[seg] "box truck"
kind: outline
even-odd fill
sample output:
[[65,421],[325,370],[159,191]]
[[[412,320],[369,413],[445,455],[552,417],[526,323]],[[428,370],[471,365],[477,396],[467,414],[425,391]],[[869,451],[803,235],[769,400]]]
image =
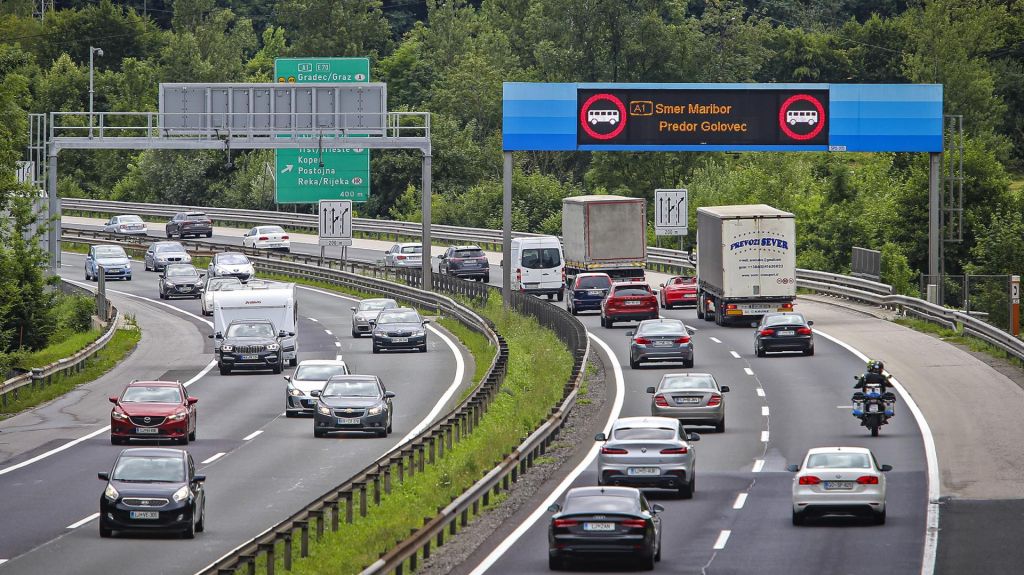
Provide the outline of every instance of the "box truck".
[[578,273],[591,272],[602,272],[619,281],[644,278],[647,252],[646,229],[646,200],[642,198],[632,198],[610,195],[588,195],[563,199],[562,228],[562,238],[565,261],[566,284],[571,285]]
[[698,317],[722,325],[729,323],[749,323],[769,312],[792,311],[796,294],[795,271],[795,220],[793,214],[763,204],[703,207],[697,209],[697,249]]
[[214,333],[223,333],[233,320],[269,320],[277,330],[296,334],[279,339],[284,361],[291,366],[297,366],[298,348],[298,307],[295,284],[291,283],[262,280],[251,280],[244,288],[216,292],[213,299]]

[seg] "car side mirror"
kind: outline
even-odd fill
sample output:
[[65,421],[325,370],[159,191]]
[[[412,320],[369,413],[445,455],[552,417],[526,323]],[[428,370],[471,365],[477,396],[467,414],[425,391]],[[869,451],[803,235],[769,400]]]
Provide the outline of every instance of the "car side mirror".
[[422,321],[422,324],[425,325],[431,323],[431,320],[427,319],[426,319]]
[[722,385],[720,389],[722,393],[726,393],[730,391],[730,390],[729,386],[725,385]]
[[392,398],[396,397],[396,394],[394,392],[388,391],[384,393],[384,397],[387,398]]
[[554,503],[548,507],[548,511],[552,513],[556,513],[560,511],[561,511],[561,507],[558,503]]
[[892,470],[893,469],[892,465],[887,464],[883,464],[879,469],[883,472],[888,472]]
[[634,330],[630,330],[625,333],[626,336],[632,337],[637,332]]
[[856,381],[858,381],[860,380],[860,376],[855,375],[854,377],[853,375],[853,379]]
[[315,397],[320,397],[321,395],[321,390],[313,390],[310,392],[310,396]]
[[664,285],[666,284],[663,283],[659,284],[660,285],[658,286],[663,288],[666,286]]
[[790,472],[794,472],[794,473],[799,471],[799,466],[795,464],[790,464],[786,466],[786,470]]
[[199,483],[207,481],[206,480],[206,476],[201,474],[198,474],[193,477],[193,482]]
[[646,393],[651,394],[657,393],[656,392],[656,388],[652,386],[650,386],[646,388]]
[[287,337],[288,332],[284,331],[285,330],[280,330],[278,333],[278,337],[283,338],[283,337]]
[[372,327],[376,325],[376,321],[374,320],[370,320],[369,319],[368,324]]
[[749,327],[756,328],[758,327],[758,323],[756,322],[751,322]]
[[358,309],[354,306],[353,306],[349,308],[351,309],[350,310],[354,312]]
[[165,279],[165,274],[160,274],[157,276],[161,279]]
[[700,441],[701,437],[699,434],[695,433],[688,433],[687,436],[687,440],[693,442],[695,442]]
[[653,513],[657,514],[663,512],[665,509],[662,505],[658,504],[653,504],[651,508],[653,512]]
[[214,338],[217,339],[224,339],[223,334],[220,332],[218,332],[214,334]]
[[290,382],[291,380],[291,376],[287,375],[282,377],[284,378],[283,379]]
[[106,481],[109,481],[109,472],[100,472],[96,475],[98,475],[98,479]]
[[116,396],[110,396],[108,399],[110,402],[116,404],[118,400],[118,397]]
[[594,440],[602,442],[607,441],[607,437],[605,433],[602,432],[595,435]]
[[200,400],[196,397],[190,396],[187,399],[188,406],[189,405],[195,405]]

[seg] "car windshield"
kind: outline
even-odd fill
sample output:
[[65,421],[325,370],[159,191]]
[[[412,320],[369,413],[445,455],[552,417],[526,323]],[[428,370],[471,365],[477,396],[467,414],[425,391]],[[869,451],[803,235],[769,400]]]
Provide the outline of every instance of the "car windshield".
[[249,262],[246,256],[242,254],[232,253],[226,253],[228,254],[223,254],[218,257],[218,264],[235,265],[248,264]]
[[611,285],[610,278],[597,276],[579,278],[577,286],[578,289],[609,289]]
[[532,248],[528,249],[523,249],[521,264],[523,268],[532,269],[546,269],[555,268],[561,265],[561,257],[559,248]]
[[470,248],[468,249],[459,249],[455,250],[452,257],[458,258],[484,257],[484,253],[481,249],[477,248]]
[[804,325],[805,321],[803,317],[799,315],[780,315],[778,316],[772,316],[766,319],[766,326],[800,325]]
[[380,395],[378,386],[376,381],[368,379],[337,381],[328,383],[322,393],[323,396],[376,397]]
[[684,375],[679,376],[666,376],[662,381],[659,388],[663,390],[698,389],[715,389],[716,387],[714,380],[710,375]]
[[395,312],[382,313],[378,316],[377,323],[380,324],[403,323],[420,323],[420,319],[418,313],[414,311],[399,311]]
[[645,285],[630,285],[626,286],[618,286],[614,288],[614,296],[643,296],[650,295],[651,292],[649,287]]
[[205,213],[190,213],[186,215],[186,219],[194,221],[197,220],[207,220],[208,218]]
[[127,257],[124,250],[118,246],[101,246],[95,248],[95,256],[98,258],[125,258]]
[[124,481],[155,482],[181,482],[185,481],[184,465],[180,457],[123,456],[119,458],[110,479]]
[[589,495],[585,496],[568,497],[565,501],[564,513],[636,513],[639,509],[638,500],[628,497],[605,495]]
[[627,427],[623,427],[615,430],[613,434],[614,439],[623,440],[668,440],[675,439],[676,435],[676,430],[671,428],[659,427],[639,427],[635,428]]
[[871,467],[868,454],[863,453],[818,453],[812,454],[808,457],[807,468],[837,468],[835,469],[848,468],[868,469]]
[[168,266],[166,272],[166,276],[190,276],[194,277],[198,276],[198,273],[194,267],[190,266]]
[[181,403],[181,393],[177,387],[161,386],[130,386],[124,392],[121,398],[121,402],[158,403]]
[[692,276],[678,276],[671,279],[666,285],[691,285],[696,283],[696,278]]
[[293,380],[316,381],[326,381],[331,377],[337,375],[347,375],[349,372],[345,364],[338,365],[300,365],[293,376]]
[[285,232],[282,227],[276,226],[269,226],[265,227],[259,228],[259,233],[264,234],[284,234]]
[[141,223],[143,220],[138,216],[130,215],[128,216],[121,216],[119,221],[122,223]]
[[357,310],[360,311],[373,311],[396,307],[395,301],[387,300],[375,299],[373,300],[366,300],[360,301]]
[[179,244],[157,244],[154,251],[158,253],[169,252],[185,252],[184,248]]
[[402,246],[400,249],[400,253],[407,254],[422,254],[422,245],[415,245],[413,246]]
[[267,323],[237,323],[229,326],[226,333],[226,337],[256,337],[273,338],[275,334],[272,325]]
[[637,331],[637,334],[650,335],[685,335],[686,331],[682,322],[674,321],[660,321],[656,322],[646,322],[642,323]]
[[236,278],[211,278],[207,285],[207,291],[220,291],[228,288],[231,286],[242,286],[241,282]]

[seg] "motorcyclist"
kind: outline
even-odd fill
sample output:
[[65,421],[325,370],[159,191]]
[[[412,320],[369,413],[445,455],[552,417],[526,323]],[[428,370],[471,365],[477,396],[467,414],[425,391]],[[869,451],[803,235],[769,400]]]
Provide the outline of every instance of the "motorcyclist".
[[863,391],[869,385],[879,384],[879,393],[882,394],[886,393],[889,382],[888,376],[883,374],[884,366],[882,362],[877,360],[870,360],[867,364],[867,370],[864,374],[860,376],[853,388]]

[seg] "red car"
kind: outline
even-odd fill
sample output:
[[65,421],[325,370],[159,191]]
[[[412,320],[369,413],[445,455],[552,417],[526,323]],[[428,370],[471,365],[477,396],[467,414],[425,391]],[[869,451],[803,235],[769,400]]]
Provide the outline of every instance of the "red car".
[[631,283],[615,283],[601,304],[601,327],[613,327],[615,321],[639,321],[659,318],[659,306],[657,297],[646,283],[629,282]]
[[116,445],[126,443],[131,439],[173,440],[185,446],[196,437],[197,414],[196,405],[198,398],[188,396],[184,387],[179,382],[159,381],[134,381],[128,384],[120,396],[113,396],[108,399],[114,404],[111,414],[111,443]]
[[691,305],[696,306],[697,302],[697,281],[695,276],[675,276],[670,278],[664,283],[660,285],[660,300],[661,306],[667,309],[671,309],[676,305]]

